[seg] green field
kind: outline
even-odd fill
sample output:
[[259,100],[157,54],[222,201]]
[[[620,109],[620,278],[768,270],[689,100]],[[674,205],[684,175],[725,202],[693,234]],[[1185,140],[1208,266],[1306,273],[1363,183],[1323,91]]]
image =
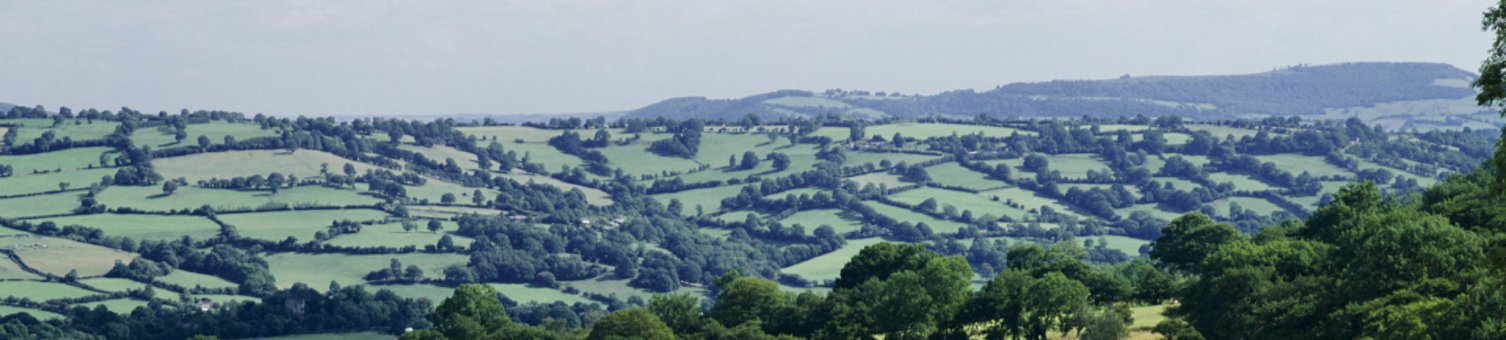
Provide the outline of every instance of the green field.
[[17,129],[17,143],[29,143],[38,138],[48,131],[54,132],[56,140],[61,140],[68,137],[74,140],[94,140],[101,139],[114,132],[119,123],[108,121],[97,120],[92,123],[82,120],[65,120],[64,124],[54,127],[52,119],[25,119],[21,120],[4,120],[0,123],[6,123],[19,122],[24,126]]
[[834,209],[803,210],[779,221],[787,227],[791,227],[798,224],[803,226],[806,234],[813,234],[815,229],[823,225],[830,225],[838,235],[860,230],[862,223],[854,217],[843,217],[844,213],[842,210]]
[[316,232],[325,230],[336,220],[367,221],[381,220],[390,216],[383,211],[365,209],[356,209],[354,210],[302,210],[231,214],[222,214],[217,217],[225,223],[236,227],[238,232],[242,237],[255,238],[276,241],[281,241],[292,235],[302,241],[313,240]]
[[10,237],[0,238],[0,249],[11,250],[27,265],[39,271],[58,276],[66,275],[70,270],[77,270],[79,277],[89,277],[103,275],[111,269],[116,261],[128,262],[137,257],[136,254],[60,238],[33,236],[28,237]]
[[1214,183],[1230,182],[1239,190],[1261,191],[1274,189],[1273,187],[1265,183],[1255,179],[1247,175],[1218,172],[1208,174],[1208,178]]
[[242,339],[245,340],[392,340],[398,338],[395,336],[374,332],[353,332],[349,333],[328,333],[314,334],[296,335],[272,337],[254,338]]
[[221,288],[236,287],[237,284],[221,278],[209,275],[183,270],[176,270],[164,276],[157,277],[154,279],[160,282],[178,285],[187,288],[201,287],[210,288]]
[[865,247],[886,241],[877,237],[864,239],[848,240],[844,246],[831,252],[784,268],[780,271],[787,274],[798,275],[807,280],[833,280],[838,278],[841,269],[848,261]]
[[312,288],[322,291],[327,289],[329,282],[334,281],[346,286],[365,283],[364,276],[370,272],[388,267],[391,259],[398,258],[404,267],[415,265],[421,268],[430,277],[441,277],[444,268],[451,265],[468,263],[468,256],[458,254],[431,254],[425,253],[364,255],[330,254],[278,253],[266,256],[273,275],[277,278],[277,287],[286,288],[298,282],[304,282]]
[[1309,173],[1314,176],[1343,176],[1347,178],[1352,178],[1354,174],[1344,169],[1340,168],[1328,163],[1323,157],[1315,156],[1309,156],[1297,154],[1278,154],[1274,155],[1261,155],[1255,157],[1264,162],[1273,162],[1278,168],[1287,169],[1291,169],[1292,175],[1297,175],[1304,171]]
[[1085,178],[1088,170],[1092,170],[1096,172],[1105,172],[1110,171],[1108,165],[1100,160],[1096,155],[1090,154],[1058,154],[1047,156],[1049,167],[1050,170],[1059,171],[1064,178]]
[[192,295],[193,299],[202,298],[206,298],[220,305],[231,303],[252,302],[261,302],[262,299],[254,297],[241,295],[206,294]]
[[[584,293],[588,292],[605,295],[615,295],[624,300],[630,296],[637,296],[646,301],[652,297],[653,293],[631,287],[627,285],[629,280],[625,279],[585,279],[587,280],[567,281],[560,282],[562,285],[574,287]],[[682,287],[674,292],[690,294],[694,296],[701,296],[705,294],[704,290],[686,287]],[[570,300],[564,302],[574,304]],[[502,292],[502,288],[498,288],[499,292]],[[595,301],[587,301],[587,303],[591,303]],[[554,294],[550,293],[545,292],[545,294]]]
[[37,309],[18,307],[4,305],[0,305],[0,316],[4,316],[19,313],[26,313],[40,320],[65,319],[62,315]]
[[948,205],[954,206],[959,217],[965,211],[971,211],[975,218],[986,215],[1001,216],[1007,216],[1016,220],[1023,219],[1027,212],[1006,205],[1000,202],[971,193],[927,187],[922,187],[890,195],[891,199],[913,205],[917,205],[928,199],[934,198],[938,202],[936,212],[941,212],[943,208]]
[[933,232],[938,234],[945,233],[953,233],[965,226],[963,223],[938,219],[907,209],[878,202],[867,202],[867,205],[873,208],[877,213],[900,221],[926,224]]
[[678,199],[684,207],[682,214],[688,216],[693,216],[697,214],[696,207],[701,206],[707,214],[719,210],[721,199],[736,196],[742,189],[743,185],[730,185],[709,188],[697,189],[683,191],[671,193],[659,194],[648,196],[665,205],[669,205],[673,200]]
[[902,162],[909,164],[915,164],[940,158],[942,156],[905,153],[881,153],[857,151],[846,152],[846,160],[844,165],[849,166],[857,166],[871,163],[876,167],[881,165],[882,161],[887,160],[892,164],[898,164]]
[[212,178],[229,179],[233,177],[257,175],[265,176],[273,172],[305,178],[319,177],[322,164],[328,164],[328,172],[340,173],[346,163],[353,165],[359,174],[369,170],[387,169],[361,162],[349,160],[326,152],[311,150],[298,150],[290,154],[285,150],[249,150],[191,154],[185,156],[157,159],[152,162],[158,172],[165,178],[185,178],[191,183]]
[[[556,301],[560,301],[572,305],[576,303],[593,303],[594,301],[578,295],[567,294],[562,291],[550,288],[534,287],[522,284],[508,284],[494,283],[490,285],[499,293],[508,298],[520,303],[536,302],[545,303]],[[575,282],[561,282],[564,284],[576,286]]]
[[395,284],[393,285],[372,285],[368,286],[368,291],[375,292],[384,289],[389,290],[402,297],[416,299],[423,298],[427,299],[432,303],[431,306],[436,306],[445,299],[449,297],[453,294],[454,287],[431,284]]
[[429,159],[443,164],[447,162],[447,159],[453,159],[463,169],[468,171],[473,170],[482,170],[479,165],[478,155],[450,147],[441,145],[426,147],[409,144],[404,144],[399,147],[400,149],[418,153]]
[[1207,131],[1214,137],[1221,139],[1221,140],[1231,135],[1237,140],[1244,137],[1254,137],[1258,132],[1258,130],[1253,129],[1230,127],[1214,125],[1194,124],[1188,124],[1184,126],[1193,131]]
[[889,188],[893,188],[906,185],[910,185],[912,183],[901,182],[898,176],[883,172],[876,172],[847,178],[845,179],[857,183],[860,187],[870,184],[877,186],[881,186]]
[[148,286],[147,284],[127,279],[119,278],[91,278],[77,281],[95,289],[111,292],[124,292],[128,290],[138,290],[143,289]]
[[32,220],[35,224],[50,220],[60,226],[79,225],[101,229],[105,235],[116,236],[126,236],[139,240],[175,240],[185,236],[197,239],[207,239],[220,233],[220,226],[207,218],[196,216],[173,216],[130,214],[106,214],[80,215]]
[[1006,203],[1012,202],[1023,206],[1026,210],[1037,214],[1042,206],[1049,206],[1058,213],[1070,213],[1070,210],[1064,205],[1053,199],[1038,196],[1034,192],[1018,188],[1003,188],[978,193],[977,195],[986,199],[993,200],[997,197],[997,202]]
[[[441,237],[457,229],[456,222],[443,221],[444,230],[439,233],[432,233],[427,230],[427,220],[418,220],[413,222],[420,228],[416,231],[410,232],[403,230],[401,222],[387,223],[366,226],[358,233],[341,235],[326,242],[331,245],[353,247],[388,247],[399,248],[411,245],[421,249],[426,245],[435,245]],[[457,235],[450,235],[456,245],[468,247],[473,241],[469,238]]]
[[97,195],[97,200],[110,207],[130,207],[141,210],[162,212],[170,210],[195,209],[208,205],[219,211],[257,208],[272,205],[285,205],[293,207],[363,205],[372,205],[383,201],[375,196],[365,195],[354,189],[340,189],[321,186],[303,186],[281,189],[276,195],[267,190],[212,189],[190,186],[181,187],[171,195],[164,195],[160,188],[155,186],[111,186]]
[[240,141],[258,137],[276,137],[280,133],[275,130],[265,130],[254,124],[236,123],[218,121],[208,123],[187,125],[185,129],[186,137],[180,145],[175,138],[175,130],[168,126],[138,129],[131,136],[133,142],[138,145],[149,145],[154,148],[183,146],[188,145],[197,146],[199,136],[207,137],[212,144],[218,145],[223,144],[225,136],[231,136]]
[[1034,136],[1035,132],[1010,128],[973,125],[938,123],[899,123],[866,127],[865,132],[869,135],[880,135],[887,139],[897,132],[906,138],[924,139],[935,137],[981,133],[989,137],[1007,137],[1015,133]]
[[127,298],[121,298],[71,305],[74,306],[81,306],[93,309],[99,306],[103,306],[107,309],[118,314],[128,314],[139,307],[146,307],[149,302]]
[[118,169],[102,168],[96,169],[67,171],[42,174],[19,176],[13,176],[0,178],[0,196],[7,196],[58,191],[61,183],[69,183],[69,189],[87,188],[94,183],[99,183],[104,176],[113,176]]
[[[8,258],[0,260],[0,280],[27,279],[25,280],[44,279],[41,276],[25,271],[16,263]],[[0,244],[4,243],[6,239],[4,238],[0,238]]]
[[[103,147],[87,147],[85,148],[75,148],[52,152],[27,155],[0,155],[0,164],[13,166],[14,176],[22,176],[31,175],[35,171],[54,171],[61,170],[66,171],[86,169],[92,166],[101,167],[98,161],[101,155],[109,152],[113,152],[113,148]],[[113,156],[110,156],[111,166],[113,166]]]
[[[578,185],[566,182],[547,176],[532,174],[516,170],[509,173],[498,173],[499,176],[505,177],[525,184],[530,182],[554,186],[564,191],[568,191],[574,189],[580,190],[584,193],[588,203],[596,205],[609,205],[613,202],[609,194],[598,189]],[[489,196],[486,200],[492,200]]]
[[60,193],[4,199],[0,199],[0,217],[13,218],[19,218],[62,214],[69,213],[75,208],[80,206],[80,193],[74,192]]
[[1263,215],[1267,215],[1273,212],[1286,210],[1265,199],[1252,197],[1231,197],[1207,203],[1210,206],[1214,207],[1222,215],[1227,215],[1229,206],[1233,203],[1239,205],[1242,209],[1256,212]]
[[961,187],[973,190],[985,190],[1011,186],[1008,183],[990,178],[986,175],[964,167],[954,161],[925,168],[928,174],[931,178],[933,182],[943,185]]
[[[498,192],[496,190],[485,188],[477,188],[469,187],[433,178],[426,178],[427,180],[423,186],[408,186],[406,189],[407,196],[413,199],[422,200],[426,200],[432,203],[440,203],[444,194],[448,193],[452,194],[456,197],[457,203],[468,204],[472,202],[471,198],[475,191],[480,190],[485,198],[489,201],[495,198]],[[360,189],[366,189],[364,186]]]
[[1115,249],[1119,250],[1132,257],[1139,256],[1139,250],[1142,245],[1150,244],[1150,241],[1130,237],[1115,235],[1106,235],[1102,236],[1090,236],[1087,238],[1092,238],[1096,243],[1100,241],[1107,241],[1107,248]]
[[0,298],[8,297],[25,298],[38,302],[64,298],[75,298],[100,294],[88,290],[57,282],[23,281],[0,281]]
[[716,216],[713,218],[726,222],[744,222],[749,214],[754,215],[756,218],[763,219],[768,217],[768,215],[761,212],[745,210],[737,210],[728,212]]
[[560,171],[563,166],[577,167],[583,165],[584,161],[578,157],[560,152],[555,148],[542,142],[521,144],[509,142],[500,142],[503,146],[504,150],[516,152],[520,160],[525,160],[529,163],[537,163],[543,166],[544,170],[552,173]]
[[[522,139],[526,142],[541,143],[547,142],[550,138],[561,135],[564,131],[560,130],[548,130],[525,126],[480,126],[476,127],[463,127],[457,128],[460,132],[477,137],[480,139],[489,141],[494,138],[499,143],[504,144],[504,149],[518,139]],[[576,132],[587,133],[594,133],[594,131],[581,130]],[[489,143],[477,143],[483,147]],[[614,138],[620,138],[614,132]]]

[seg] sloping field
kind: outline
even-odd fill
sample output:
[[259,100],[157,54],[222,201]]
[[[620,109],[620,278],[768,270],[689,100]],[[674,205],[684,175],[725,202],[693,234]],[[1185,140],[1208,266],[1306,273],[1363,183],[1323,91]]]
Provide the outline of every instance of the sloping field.
[[866,239],[848,240],[844,246],[829,253],[783,268],[781,272],[788,274],[798,275],[807,280],[833,280],[839,277],[841,269],[852,257],[856,255],[865,247],[886,241],[876,237]]
[[217,235],[220,230],[219,225],[205,217],[195,216],[175,216],[128,214],[106,214],[80,215],[32,220],[35,224],[45,221],[55,222],[59,227],[74,225],[80,225],[100,229],[108,236],[126,236],[139,240],[175,240],[185,236],[197,239],[205,239]]
[[339,173],[346,164],[352,164],[360,174],[368,170],[385,169],[377,166],[347,159],[326,152],[310,150],[298,150],[290,154],[285,150],[247,150],[192,154],[184,156],[159,159],[153,160],[154,167],[165,178],[186,178],[190,183],[211,178],[227,179],[238,176],[265,175],[275,172],[305,178],[320,176],[321,164],[328,164],[329,171]]
[[183,186],[170,195],[164,195],[159,186],[112,186],[99,193],[95,198],[110,207],[130,207],[141,210],[162,212],[170,210],[195,209],[207,205],[219,211],[257,208],[273,204],[282,204],[293,207],[318,206],[370,205],[382,202],[379,198],[363,194],[355,189],[341,189],[318,186],[302,186],[282,189],[276,194],[263,190],[210,189],[193,186]]
[[33,236],[0,238],[0,249],[12,250],[26,265],[51,275],[64,276],[71,270],[77,270],[79,277],[89,277],[103,275],[111,269],[116,261],[128,262],[137,257],[136,254],[60,238]]
[[309,287],[322,291],[327,290],[329,282],[335,281],[344,286],[366,283],[363,277],[370,272],[388,267],[392,259],[397,258],[405,268],[409,265],[417,265],[430,277],[440,277],[445,267],[457,264],[464,265],[469,259],[466,255],[456,254],[388,254],[366,255],[289,253],[278,253],[266,257],[279,288],[287,288],[298,282],[306,283]]
[[[88,147],[86,148],[75,148],[58,151],[27,155],[0,155],[0,164],[13,166],[13,176],[22,176],[31,175],[35,171],[54,171],[61,170],[65,171],[85,169],[91,166],[102,167],[98,161],[101,155],[114,150],[107,147]],[[112,161],[108,164],[113,165],[113,157],[107,157]]]
[[281,241],[291,236],[301,241],[313,240],[316,232],[325,230],[337,220],[366,221],[380,220],[390,216],[383,211],[364,209],[354,210],[305,210],[228,214],[222,214],[217,217],[225,223],[236,227],[237,231],[242,237],[255,238],[274,241]]

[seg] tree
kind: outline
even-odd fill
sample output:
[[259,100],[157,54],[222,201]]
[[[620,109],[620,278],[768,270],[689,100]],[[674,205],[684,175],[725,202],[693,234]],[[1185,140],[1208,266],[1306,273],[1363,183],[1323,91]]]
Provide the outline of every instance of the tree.
[[201,149],[207,150],[212,143],[211,138],[202,135],[197,138],[197,143]]
[[485,200],[484,193],[480,189],[476,189],[472,194],[472,201],[474,205],[481,206],[484,204]]
[[348,177],[354,178],[357,172],[354,166],[350,163],[345,163],[342,170],[344,174]]
[[66,274],[63,279],[66,282],[76,282],[78,278],[79,275],[76,269],[70,269]]
[[456,200],[456,196],[452,193],[446,193],[441,196],[441,203],[446,205],[453,204]]
[[699,331],[704,324],[698,299],[693,295],[676,293],[677,294],[657,294],[652,296],[646,308],[661,320],[676,334],[689,334]]
[[767,154],[767,158],[772,162],[773,168],[777,171],[782,171],[787,169],[791,165],[791,161],[788,155],[781,153],[775,152]]
[[1243,234],[1228,224],[1216,223],[1209,217],[1198,212],[1194,212],[1179,217],[1171,222],[1162,231],[1162,236],[1150,244],[1150,257],[1171,270],[1189,273],[1199,273],[1202,260],[1223,245],[1243,239]]
[[752,151],[746,151],[743,155],[740,165],[740,168],[746,170],[750,170],[757,167],[759,160],[756,154]]
[[767,320],[772,312],[780,305],[783,298],[775,283],[753,277],[739,276],[726,284],[717,286],[721,290],[717,296],[717,303],[709,316],[724,325],[735,326],[752,320]]
[[642,308],[634,308],[612,312],[595,323],[586,339],[593,340],[627,339],[642,340],[674,340],[675,336],[671,329],[655,315]]
[[176,181],[168,180],[170,181],[164,181],[163,185],[162,190],[165,195],[172,195],[179,187]]
[[68,182],[61,182],[58,184],[59,190],[60,191],[65,191],[69,188],[71,184]]
[[273,172],[266,179],[266,184],[271,190],[273,194],[277,194],[286,182],[286,178],[281,173]]
[[450,339],[480,339],[489,334],[495,333],[510,325],[511,321],[507,315],[496,291],[488,285],[474,284],[463,284],[455,289],[452,296],[440,303],[431,316],[436,330]]
[[427,229],[432,233],[436,233],[443,229],[442,223],[438,220],[430,219],[427,224]]
[[411,221],[406,221],[402,222],[402,227],[406,232],[410,232],[410,233],[418,229],[418,228],[417,224]]
[[181,143],[186,139],[188,135],[187,135],[186,131],[180,129],[175,132],[174,136],[175,140],[177,143]]

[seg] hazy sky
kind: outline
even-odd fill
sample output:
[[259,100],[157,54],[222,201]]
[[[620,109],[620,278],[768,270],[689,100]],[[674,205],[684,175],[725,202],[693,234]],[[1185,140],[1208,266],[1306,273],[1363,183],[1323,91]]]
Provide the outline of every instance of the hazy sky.
[[1356,61],[1441,61],[1472,71],[1483,57],[1491,37],[1479,30],[1480,15],[1492,1],[1446,0],[1236,0],[752,1],[26,1],[0,0],[0,101],[26,105],[113,108],[127,106],[140,110],[219,109],[280,115],[357,115],[573,112],[627,110],[677,96],[738,97],[784,88],[819,90],[833,88],[929,93],[962,88],[986,90],[1003,83],[1070,78],[1108,78],[1120,75],[1250,73],[1293,64]]

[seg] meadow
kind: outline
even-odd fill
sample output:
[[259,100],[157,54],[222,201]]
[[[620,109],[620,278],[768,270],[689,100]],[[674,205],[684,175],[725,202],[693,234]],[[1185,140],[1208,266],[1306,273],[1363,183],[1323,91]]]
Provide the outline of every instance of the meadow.
[[57,276],[63,276],[75,269],[80,277],[90,277],[103,275],[111,269],[116,261],[128,262],[139,256],[136,254],[85,243],[59,238],[35,236],[15,236],[0,238],[0,249],[12,251],[25,264],[42,272]]
[[50,221],[60,226],[79,225],[100,229],[109,235],[126,236],[139,240],[176,240],[184,236],[196,239],[205,239],[217,235],[220,231],[220,226],[207,218],[196,216],[175,216],[132,214],[106,214],[80,215],[29,220],[35,223]]
[[295,237],[300,240],[313,240],[316,232],[323,231],[335,221],[346,220],[358,222],[380,220],[389,217],[387,213],[375,210],[362,209],[352,210],[298,210],[232,214],[220,214],[219,219],[229,225],[235,226],[242,237],[255,238],[274,241],[281,241],[289,237]]
[[[403,229],[401,222],[385,223],[365,226],[360,232],[352,234],[342,234],[326,242],[331,245],[351,247],[387,247],[400,248],[406,246],[414,246],[421,249],[426,245],[435,245],[440,238],[450,233],[442,231],[438,233],[428,231],[426,220],[412,221],[419,229],[411,232]],[[467,237],[456,235],[450,235],[454,243],[459,246],[468,246],[474,241]],[[456,223],[451,221],[441,222],[445,231],[454,231],[457,227]]]
[[783,224],[787,227],[792,227],[797,224],[803,226],[806,234],[813,234],[815,229],[824,225],[830,225],[837,234],[844,234],[859,230],[862,224],[860,221],[851,216],[843,217],[848,213],[835,209],[818,209],[816,210],[806,210],[791,215],[780,221]]
[[279,287],[285,288],[299,282],[307,283],[313,289],[325,291],[332,280],[343,286],[367,283],[363,276],[373,271],[388,268],[392,259],[399,259],[404,266],[415,265],[421,268],[425,274],[434,277],[442,276],[443,269],[451,265],[464,265],[468,260],[467,256],[456,254],[431,254],[427,253],[366,255],[332,254],[279,253],[265,256]]
[[207,205],[218,211],[252,209],[273,205],[284,205],[293,207],[322,206],[372,205],[381,202],[380,198],[364,194],[354,189],[343,189],[320,186],[302,186],[281,189],[276,195],[269,190],[251,190],[217,189],[188,186],[180,188],[169,195],[163,193],[160,188],[137,186],[112,186],[99,193],[96,198],[102,203],[112,207],[129,207],[144,211],[163,212],[171,210],[196,209]]
[[886,241],[880,238],[868,238],[864,239],[848,240],[843,247],[829,253],[783,268],[781,272],[788,274],[797,275],[807,280],[832,280],[837,278],[841,268],[847,263],[850,258],[867,246]]
[[327,164],[330,172],[341,172],[345,164],[352,164],[359,174],[369,170],[384,170],[381,167],[347,159],[325,152],[313,150],[300,150],[290,153],[286,150],[247,150],[190,154],[185,156],[157,159],[152,162],[164,178],[186,178],[190,183],[213,178],[228,179],[234,177],[257,175],[265,176],[273,172],[305,178],[321,176],[321,166]]

